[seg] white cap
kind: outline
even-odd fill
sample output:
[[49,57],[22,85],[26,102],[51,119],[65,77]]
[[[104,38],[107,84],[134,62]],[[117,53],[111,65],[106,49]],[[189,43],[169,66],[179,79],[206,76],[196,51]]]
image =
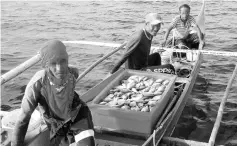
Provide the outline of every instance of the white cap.
[[153,25],[156,25],[160,23],[163,24],[161,17],[156,13],[150,13],[146,15],[145,20],[146,23],[149,23]]

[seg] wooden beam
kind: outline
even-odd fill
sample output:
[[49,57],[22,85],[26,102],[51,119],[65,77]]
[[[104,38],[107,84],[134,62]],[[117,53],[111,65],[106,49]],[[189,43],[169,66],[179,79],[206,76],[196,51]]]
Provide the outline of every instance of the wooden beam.
[[[168,50],[172,49],[175,52],[191,52],[196,53],[201,52],[203,54],[209,55],[226,56],[237,56],[237,52],[218,51],[206,50],[190,50],[180,49],[168,48],[156,46],[157,47],[152,46],[151,49],[152,50],[160,52],[158,51],[161,50]],[[120,46],[120,44],[114,43],[106,43],[100,42],[84,41],[63,41],[63,43],[75,44],[79,44],[92,45],[97,46],[112,47],[116,47]]]
[[29,68],[35,64],[40,61],[40,54],[38,54],[34,56],[28,60],[24,62],[15,68],[13,69],[1,76],[1,85],[14,78]]
[[[177,138],[169,137],[166,137],[162,138],[161,142],[161,146],[162,144],[170,146],[173,145],[171,146],[175,145],[176,146],[176,145],[181,146],[207,146],[208,144],[208,143],[196,141],[190,140],[181,139]],[[223,145],[218,145],[221,146]]]
[[214,146],[216,137],[218,131],[220,126],[220,122],[221,122],[224,109],[226,101],[228,97],[230,89],[237,73],[237,63],[233,72],[232,76],[229,81],[225,92],[224,95],[224,97],[223,97],[219,108],[217,117],[215,122],[214,127],[213,129],[210,137],[208,146]]
[[94,63],[88,68],[77,78],[77,82],[81,79],[90,71],[95,67],[101,62],[106,59],[110,56],[112,55],[121,49],[126,45],[126,42],[125,42],[117,48],[106,55]]

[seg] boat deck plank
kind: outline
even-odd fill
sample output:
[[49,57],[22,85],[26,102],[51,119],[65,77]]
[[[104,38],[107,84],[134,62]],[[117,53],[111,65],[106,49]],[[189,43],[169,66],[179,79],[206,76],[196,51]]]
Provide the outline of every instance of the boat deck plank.
[[[169,137],[166,137],[162,138],[160,146],[208,146],[208,143],[195,141],[191,140],[179,139],[180,138]],[[218,146],[224,146],[222,145],[215,145]]]

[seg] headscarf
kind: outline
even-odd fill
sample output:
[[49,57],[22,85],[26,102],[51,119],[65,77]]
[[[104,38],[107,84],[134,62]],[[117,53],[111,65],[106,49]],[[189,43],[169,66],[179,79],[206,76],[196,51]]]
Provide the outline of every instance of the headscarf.
[[45,44],[40,50],[41,61],[41,65],[43,68],[47,68],[50,62],[50,61],[58,59],[64,59],[68,60],[68,53],[67,53],[65,45],[60,41],[58,40],[52,40],[54,41],[50,41]]

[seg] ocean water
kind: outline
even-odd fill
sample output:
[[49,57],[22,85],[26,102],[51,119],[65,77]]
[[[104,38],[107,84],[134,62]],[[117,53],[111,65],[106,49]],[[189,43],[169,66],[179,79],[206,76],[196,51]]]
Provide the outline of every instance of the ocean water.
[[[156,37],[153,38],[153,45],[158,45],[162,40],[166,28],[174,16],[178,15],[178,8],[180,4],[187,3],[191,5],[191,15],[197,16],[202,5],[201,1],[172,1],[164,0],[140,1],[134,0],[126,1],[46,1],[44,2],[38,1],[1,1],[1,74],[5,73],[36,54],[42,45],[49,40],[54,39],[65,41],[81,40],[118,43],[122,43],[128,39],[130,34],[143,27],[144,17],[148,12],[157,12],[163,17],[164,24]],[[237,61],[236,57],[207,55],[204,55],[204,59],[195,85],[191,95],[179,121],[173,136],[193,140],[208,142],[222,97],[223,98],[226,87],[234,69]],[[237,52],[237,12],[237,1],[214,0],[206,2],[206,50]],[[1,110],[8,111],[19,108],[25,87],[31,77],[40,69],[40,65],[37,64],[16,78],[1,86]],[[228,98],[223,116],[223,120],[216,139],[217,144],[237,143],[237,79],[235,79]],[[70,63],[78,67],[81,73],[89,66],[104,55],[110,52],[114,48],[75,44],[66,44],[70,57]],[[121,51],[104,61],[83,78],[77,85],[76,89],[78,93],[82,94],[102,80],[105,75],[109,72],[113,65],[119,58],[124,51]]]

